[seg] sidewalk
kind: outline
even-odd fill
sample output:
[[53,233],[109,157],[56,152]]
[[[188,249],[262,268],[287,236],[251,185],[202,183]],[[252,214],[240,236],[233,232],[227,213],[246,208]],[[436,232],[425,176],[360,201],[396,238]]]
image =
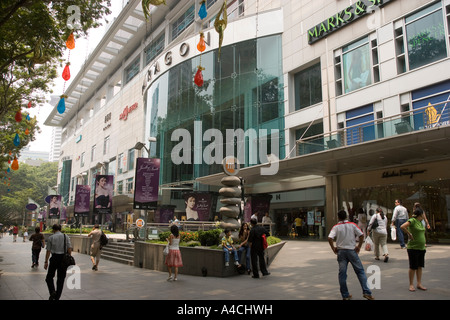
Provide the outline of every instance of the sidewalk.
[[[338,268],[336,258],[326,241],[302,241],[290,240],[286,244],[269,268],[271,275],[257,279],[244,275],[228,278],[198,277],[179,274],[178,282],[167,282],[167,273],[133,267],[105,260],[101,261],[97,272],[92,271],[89,255],[73,253],[81,272],[79,289],[69,289],[66,283],[61,300],[235,300],[263,301],[268,300],[341,300],[337,276]],[[381,289],[373,289],[373,295],[378,300],[450,300],[450,277],[448,271],[450,264],[450,246],[440,245],[430,245],[427,249],[423,281],[428,291],[408,292],[408,260],[406,250],[401,250],[398,244],[389,244],[390,259],[388,263],[374,260],[373,252],[361,252],[360,256],[369,277],[373,274],[367,272],[367,267],[376,266],[380,272],[379,283]],[[31,242],[24,243],[20,237],[14,244],[12,236],[6,235],[0,241],[0,300],[47,300],[49,296],[45,281],[46,272],[43,267],[46,250],[41,251],[39,268],[31,269]],[[353,270],[349,265],[348,276],[348,286],[354,300],[363,300],[361,290]]]

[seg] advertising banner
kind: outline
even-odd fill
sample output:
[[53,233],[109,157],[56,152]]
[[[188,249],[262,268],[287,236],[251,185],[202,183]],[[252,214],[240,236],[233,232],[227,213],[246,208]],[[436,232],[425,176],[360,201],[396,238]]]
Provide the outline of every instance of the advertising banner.
[[114,177],[113,175],[96,175],[95,184],[94,207],[94,213],[99,214],[111,214],[112,212],[113,185]]
[[90,186],[86,185],[76,185],[75,199],[74,208],[74,216],[77,217],[82,216],[80,217],[88,216],[88,215],[90,211],[90,193],[91,191]]
[[210,215],[212,200],[211,194],[207,193],[197,192],[190,192],[184,194],[186,218],[187,221],[210,221]]
[[137,161],[135,177],[134,202],[134,209],[152,209],[156,208],[158,199],[159,180],[160,166],[160,159],[152,158],[138,158]]
[[62,199],[61,195],[51,195],[49,196],[48,197],[49,201],[48,212],[48,218],[51,219],[59,219],[60,217],[61,199]]

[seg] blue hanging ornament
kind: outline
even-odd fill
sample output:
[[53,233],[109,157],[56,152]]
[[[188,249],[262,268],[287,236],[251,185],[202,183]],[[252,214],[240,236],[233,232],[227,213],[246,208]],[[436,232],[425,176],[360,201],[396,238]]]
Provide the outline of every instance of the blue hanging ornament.
[[13,141],[14,144],[17,148],[20,144],[20,138],[17,132],[16,135]]
[[199,16],[202,20],[206,18],[207,16],[206,2],[205,0],[201,2],[200,10],[199,10],[198,14]]
[[66,108],[65,103],[65,98],[67,98],[67,96],[63,95],[62,95],[57,107],[57,111],[61,114],[63,114],[64,113]]
[[28,121],[32,120],[31,119],[29,114],[27,114],[26,119]]

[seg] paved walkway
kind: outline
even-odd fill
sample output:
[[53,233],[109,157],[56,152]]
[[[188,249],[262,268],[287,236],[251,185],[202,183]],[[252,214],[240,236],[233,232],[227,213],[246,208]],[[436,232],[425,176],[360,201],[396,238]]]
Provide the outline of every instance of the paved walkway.
[[[228,278],[201,277],[180,275],[178,282],[167,282],[167,273],[133,267],[105,260],[100,261],[99,271],[95,272],[91,270],[90,258],[86,255],[73,253],[80,271],[79,282],[66,283],[61,300],[249,300],[257,301],[266,300],[340,300],[337,272],[338,267],[335,256],[325,241],[291,241],[287,242],[269,268],[271,275],[257,279],[244,275]],[[389,244],[390,259],[388,263],[374,260],[372,252],[361,252],[360,256],[368,274],[374,284],[378,283],[380,289],[374,289],[373,294],[377,300],[450,300],[450,278],[449,274],[450,258],[450,246],[440,245],[432,245],[427,248],[425,268],[423,274],[423,283],[429,290],[412,292],[408,292],[408,262],[406,250],[401,250],[397,244]],[[18,242],[13,243],[12,236],[6,235],[0,240],[0,300],[47,300],[49,296],[45,281],[46,272],[43,268],[45,251],[41,252],[39,268],[31,269],[31,242],[22,243],[22,238],[18,238]],[[363,300],[358,281],[351,267],[349,267],[348,285],[354,300]],[[376,275],[367,271],[371,266],[380,271],[378,279]],[[79,288],[71,288],[74,284],[79,284]]]

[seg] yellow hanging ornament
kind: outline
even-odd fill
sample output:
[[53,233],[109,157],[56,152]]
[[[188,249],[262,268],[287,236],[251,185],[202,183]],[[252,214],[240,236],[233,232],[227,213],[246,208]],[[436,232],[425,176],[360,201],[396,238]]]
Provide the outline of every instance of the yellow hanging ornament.
[[150,14],[150,5],[152,5],[157,6],[162,4],[166,5],[166,4],[165,0],[142,0],[142,7],[144,15],[147,21]]
[[[224,32],[227,26],[227,4],[226,0],[224,0],[224,2],[219,12],[216,17],[214,24],[215,30],[218,32],[219,36],[219,44],[218,59],[220,62],[221,49],[223,41],[224,36]],[[223,16],[222,20],[220,17]]]

